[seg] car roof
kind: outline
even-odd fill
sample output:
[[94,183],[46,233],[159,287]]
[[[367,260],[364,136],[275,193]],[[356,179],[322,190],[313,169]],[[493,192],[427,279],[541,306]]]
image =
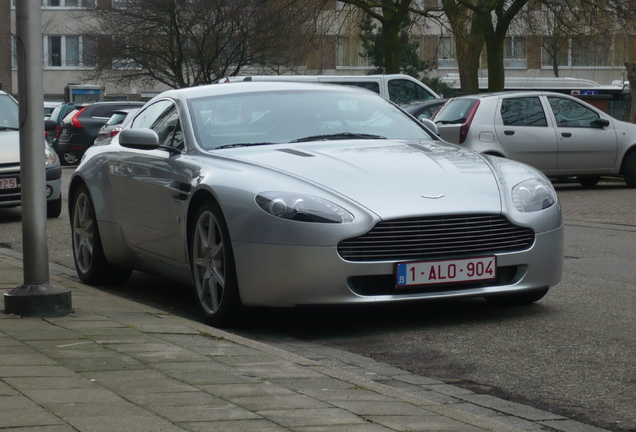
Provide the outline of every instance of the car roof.
[[553,92],[549,91],[533,90],[515,90],[513,91],[491,92],[480,93],[469,95],[464,95],[455,97],[454,99],[482,99],[505,96],[515,96],[519,97],[528,96],[537,96],[541,95],[550,96],[561,96],[572,97],[563,93]]
[[168,97],[179,99],[185,98],[187,99],[208,96],[248,93],[276,90],[324,90],[330,88],[348,92],[361,92],[365,94],[373,94],[383,99],[380,95],[366,89],[338,84],[288,81],[242,81],[238,82],[218,83],[193,87],[169,90],[158,95],[152,100]]

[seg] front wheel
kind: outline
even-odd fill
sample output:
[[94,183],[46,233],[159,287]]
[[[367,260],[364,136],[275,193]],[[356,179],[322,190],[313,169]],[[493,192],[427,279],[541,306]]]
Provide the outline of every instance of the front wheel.
[[521,293],[505,294],[495,295],[486,297],[487,301],[493,304],[503,306],[510,306],[531,304],[543,298],[548,293],[549,289],[548,287],[530,291],[526,291]]
[[206,202],[197,211],[194,219],[194,223],[190,232],[190,250],[192,274],[197,304],[202,314],[210,324],[219,326],[229,324],[236,319],[241,306],[232,247],[228,229],[219,206],[213,202]]
[[73,254],[76,270],[81,280],[88,284],[105,284],[123,282],[130,276],[131,271],[113,266],[106,260],[103,250],[95,212],[90,195],[86,186],[80,185],[73,197],[71,213],[71,230]]
[[62,199],[61,194],[58,199],[50,201],[47,201],[47,218],[57,218],[61,214],[62,204]]
[[628,187],[632,188],[636,188],[636,151],[632,151],[626,156],[624,160],[622,169],[624,178],[626,183]]

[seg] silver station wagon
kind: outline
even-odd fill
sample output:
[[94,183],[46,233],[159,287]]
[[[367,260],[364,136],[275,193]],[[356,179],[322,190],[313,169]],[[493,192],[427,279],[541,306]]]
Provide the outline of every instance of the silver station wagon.
[[590,187],[596,185],[602,175],[622,175],[629,187],[636,187],[636,125],[616,119],[589,104],[570,96],[558,93],[525,91],[521,92],[489,93],[455,98],[447,102],[433,118],[438,127],[439,134],[444,140],[461,145],[481,153],[505,157],[526,163],[535,167],[551,178],[574,177],[584,186]]

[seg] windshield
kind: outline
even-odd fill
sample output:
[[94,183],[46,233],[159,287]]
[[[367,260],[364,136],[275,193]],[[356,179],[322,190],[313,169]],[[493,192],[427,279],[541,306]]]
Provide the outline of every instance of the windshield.
[[4,94],[0,94],[0,130],[5,130],[10,129],[19,130],[19,115],[18,106],[14,99],[8,95]]
[[477,100],[468,98],[458,98],[456,99],[452,99],[442,106],[438,112],[433,116],[433,121],[439,124],[463,124],[466,120]]
[[294,90],[235,94],[192,99],[188,102],[195,133],[201,146],[208,149],[249,145],[262,145],[276,143],[300,142],[320,140],[358,139],[432,139],[425,129],[389,102],[370,92],[343,90],[298,91]]

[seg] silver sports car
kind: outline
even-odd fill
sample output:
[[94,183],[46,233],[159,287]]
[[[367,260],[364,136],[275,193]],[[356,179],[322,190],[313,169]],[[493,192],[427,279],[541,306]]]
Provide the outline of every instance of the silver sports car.
[[412,117],[371,91],[334,85],[281,82],[248,82],[220,84],[168,91],[152,99],[109,144],[90,147],[70,181],[69,200],[75,265],[81,280],[92,285],[124,281],[133,269],[154,273],[192,285],[198,305],[211,324],[222,325],[234,319],[242,306],[282,306],[411,301],[446,298],[481,297],[500,303],[528,303],[541,299],[561,278],[563,258],[563,223],[559,202],[551,184],[538,170],[510,160],[486,156],[442,141]]

